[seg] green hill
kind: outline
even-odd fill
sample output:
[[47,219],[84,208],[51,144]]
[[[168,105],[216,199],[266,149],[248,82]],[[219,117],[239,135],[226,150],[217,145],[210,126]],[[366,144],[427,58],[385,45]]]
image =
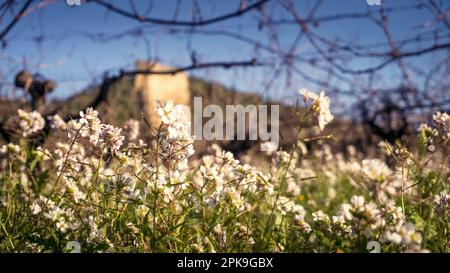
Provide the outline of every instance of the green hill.
[[[261,97],[255,94],[244,92],[229,88],[217,83],[207,81],[190,76],[189,81],[191,97],[202,96],[204,105],[215,104],[223,107],[230,104],[254,105],[265,104],[280,104],[280,139],[281,145],[286,147],[292,145],[295,140],[296,131],[299,125],[298,112],[303,110],[292,106],[283,105],[278,102],[264,101]],[[142,120],[142,104],[138,93],[134,91],[134,77],[124,77],[112,86],[107,97],[107,101],[101,104],[97,108],[103,121],[120,127],[130,118]],[[376,152],[364,150],[378,141],[375,137],[369,135],[362,125],[336,118],[323,134],[331,132],[339,141],[330,143],[334,151],[345,151],[348,145],[354,145],[369,154]],[[81,92],[72,96],[67,99],[50,102],[47,107],[47,112],[58,112],[61,116],[76,115],[88,105],[97,95],[99,91],[99,85],[92,85]],[[256,154],[259,150],[258,141],[221,141],[217,143],[236,154]],[[16,101],[0,100],[1,119],[13,115],[18,107],[29,109],[26,101]],[[201,156],[212,143],[203,141],[196,141],[197,155]],[[142,123],[141,134],[145,137],[149,132]],[[304,130],[303,136],[311,135],[311,130]]]

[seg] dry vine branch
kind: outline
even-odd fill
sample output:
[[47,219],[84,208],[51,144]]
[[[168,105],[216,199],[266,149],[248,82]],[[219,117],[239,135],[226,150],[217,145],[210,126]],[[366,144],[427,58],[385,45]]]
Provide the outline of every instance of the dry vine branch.
[[90,0],[87,2],[92,2],[104,7],[109,10],[123,16],[142,22],[158,24],[165,25],[172,25],[193,27],[209,25],[215,23],[222,21],[228,20],[232,18],[241,16],[250,11],[256,9],[260,7],[264,4],[270,0],[261,0],[244,8],[241,8],[236,11],[209,19],[194,21],[181,21],[160,19],[148,17],[141,16],[139,15],[120,8],[102,0]]
[[3,31],[0,32],[0,40],[3,40],[5,37],[19,20],[25,13],[28,7],[29,7],[33,0],[27,0],[27,1],[22,7],[19,12],[15,15],[11,22],[5,27]]

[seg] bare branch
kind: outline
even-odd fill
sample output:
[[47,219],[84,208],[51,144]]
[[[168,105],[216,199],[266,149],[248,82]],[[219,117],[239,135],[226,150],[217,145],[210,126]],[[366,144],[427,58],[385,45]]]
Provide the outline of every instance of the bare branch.
[[120,8],[102,0],[90,0],[87,2],[92,2],[100,5],[111,11],[131,19],[137,20],[140,22],[144,22],[165,25],[190,26],[189,27],[203,26],[208,25],[233,18],[241,16],[250,11],[260,7],[264,4],[270,0],[261,0],[243,9],[238,9],[237,11],[219,16],[212,18],[204,20],[194,21],[181,21],[169,20],[147,17],[141,16],[139,15]]
[[0,40],[3,40],[4,38],[19,20],[22,16],[26,13],[27,9],[32,2],[34,0],[27,0],[27,1],[22,7],[17,15],[15,15],[13,19],[5,28],[0,34]]

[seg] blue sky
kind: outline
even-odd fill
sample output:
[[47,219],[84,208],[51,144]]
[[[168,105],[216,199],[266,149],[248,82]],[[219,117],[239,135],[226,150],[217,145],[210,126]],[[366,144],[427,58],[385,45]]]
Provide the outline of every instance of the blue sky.
[[[254,47],[223,36],[195,35],[169,35],[164,27],[150,24],[145,24],[145,35],[135,36],[127,36],[102,43],[91,40],[85,35],[102,33],[106,35],[122,32],[143,25],[135,21],[115,14],[94,4],[84,3],[80,6],[70,7],[62,0],[33,12],[23,18],[7,37],[7,46],[0,51],[0,66],[4,84],[10,81],[13,74],[24,67],[58,81],[58,87],[52,97],[66,97],[82,89],[93,82],[100,80],[102,73],[107,70],[116,71],[120,68],[131,68],[136,59],[156,58],[161,62],[168,65],[181,66],[191,64],[187,49],[195,49],[201,61],[248,60],[254,56]],[[329,39],[339,38],[342,43],[356,41],[361,44],[372,44],[386,41],[381,30],[366,19],[352,19],[321,24],[314,31]],[[219,69],[191,72],[195,75],[241,89],[261,93],[273,72],[273,67],[225,70]],[[433,18],[429,11],[404,10],[392,17],[389,25],[396,40],[412,37],[416,31],[414,27],[422,25]],[[257,29],[257,12],[251,12],[242,17],[201,28],[205,30],[229,30],[264,43],[268,42],[267,33]],[[367,5],[366,0],[325,0],[317,12],[317,16],[379,9],[379,7]],[[317,88],[301,78],[293,76],[290,86],[286,86],[286,74],[281,74],[269,91],[272,97],[293,95],[299,87]],[[239,0],[217,1],[199,0],[205,18],[215,16],[233,11],[239,6]],[[176,1],[154,0],[149,16],[159,18],[172,18]],[[282,47],[289,48],[299,31],[298,26],[285,26],[277,28],[279,42]],[[397,84],[399,72],[395,66],[390,66],[380,74],[383,79],[379,84]],[[436,56],[411,59],[412,63],[423,68],[430,67],[447,52],[440,52]],[[178,20],[191,19],[192,1],[182,1]],[[296,9],[301,16],[305,16],[316,1],[295,1]],[[289,18],[281,7],[275,3],[270,3],[267,8],[278,18]],[[307,56],[315,51],[303,37],[297,52]],[[411,0],[386,0],[381,2],[386,7],[400,6],[410,4]],[[373,59],[360,59],[350,64],[357,68],[365,67],[375,63]],[[135,0],[137,10],[144,12],[149,6],[149,1]],[[306,66],[298,68],[311,75],[321,78],[321,72]],[[118,6],[129,9],[128,1],[116,1],[111,2]],[[3,27],[9,19],[5,17],[0,23]],[[40,44],[35,41],[42,35],[43,39]],[[34,1],[36,6],[41,1]],[[263,58],[270,56],[262,54]]]

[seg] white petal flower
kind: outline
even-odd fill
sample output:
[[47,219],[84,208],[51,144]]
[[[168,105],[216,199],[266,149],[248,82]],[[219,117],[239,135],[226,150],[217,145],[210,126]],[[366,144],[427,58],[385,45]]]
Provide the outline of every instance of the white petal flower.
[[50,116],[48,118],[50,124],[50,128],[55,129],[65,130],[67,127],[67,125],[65,121],[57,114],[56,115]]
[[357,211],[358,210],[364,206],[365,202],[365,200],[363,196],[352,196],[351,200],[352,206],[353,204],[353,209]]
[[36,111],[30,112],[23,111],[22,109],[18,109],[17,114],[18,112],[18,120],[16,120],[17,126],[20,130],[23,137],[28,137],[34,135],[44,129],[45,125],[45,121],[44,119],[39,112]]
[[318,104],[319,110],[318,121],[320,129],[323,130],[325,126],[329,123],[334,119],[334,115],[331,114],[330,109],[330,101],[329,97],[325,96],[325,93],[322,91],[316,103]]
[[37,201],[38,200],[34,201],[31,207],[32,214],[35,215],[39,214],[42,210],[41,206],[40,206]]
[[386,164],[382,161],[378,159],[364,159],[362,162],[362,172],[369,178],[373,180],[384,179],[392,174],[392,172]]
[[305,101],[308,101],[309,99],[316,100],[318,99],[318,95],[308,90],[308,89],[303,88],[299,90],[299,94],[300,94],[304,97]]
[[324,91],[321,91],[319,95],[316,94],[305,89],[299,89],[299,93],[304,96],[305,102],[307,102],[311,99],[313,100],[312,104],[312,108],[313,112],[317,119],[320,130],[323,131],[324,127],[334,119],[334,115],[331,114],[330,109],[330,98],[325,95]]
[[326,224],[330,220],[328,215],[323,213],[323,211],[321,210],[319,210],[317,211],[313,213],[312,212],[313,220],[316,222],[326,222]]

